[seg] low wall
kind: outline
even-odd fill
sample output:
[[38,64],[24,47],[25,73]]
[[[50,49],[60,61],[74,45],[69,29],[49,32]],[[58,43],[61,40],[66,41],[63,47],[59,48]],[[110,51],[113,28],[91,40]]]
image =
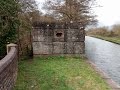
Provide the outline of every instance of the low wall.
[[12,90],[13,87],[15,83],[17,77],[17,73],[18,69],[17,71],[18,66],[17,59],[18,61],[17,48],[15,45],[15,43],[12,47],[12,45],[9,45],[7,50],[8,52],[8,54],[1,60],[0,61],[0,90]]

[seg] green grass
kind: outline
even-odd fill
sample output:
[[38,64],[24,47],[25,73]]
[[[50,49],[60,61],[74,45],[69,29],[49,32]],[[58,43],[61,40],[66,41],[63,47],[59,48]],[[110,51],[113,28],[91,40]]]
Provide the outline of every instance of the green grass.
[[19,69],[18,78],[14,89],[12,90],[110,90],[109,86],[108,86],[102,78],[91,68],[89,64],[86,63],[86,61],[79,57],[69,57],[59,56],[56,56],[52,57],[38,57],[33,59],[35,60],[28,60],[20,61],[19,64]]
[[118,44],[120,44],[120,37],[113,37],[101,36],[93,35],[93,37],[94,37],[108,41]]

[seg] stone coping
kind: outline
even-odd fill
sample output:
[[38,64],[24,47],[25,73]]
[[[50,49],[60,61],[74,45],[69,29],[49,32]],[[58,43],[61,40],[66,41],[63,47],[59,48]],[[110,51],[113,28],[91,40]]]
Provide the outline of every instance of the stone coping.
[[17,52],[17,51],[15,47],[11,47],[11,49],[7,55],[1,60],[0,61],[0,73],[1,73],[3,69],[4,71],[4,67],[5,69],[11,61],[12,63],[12,61],[14,58]]

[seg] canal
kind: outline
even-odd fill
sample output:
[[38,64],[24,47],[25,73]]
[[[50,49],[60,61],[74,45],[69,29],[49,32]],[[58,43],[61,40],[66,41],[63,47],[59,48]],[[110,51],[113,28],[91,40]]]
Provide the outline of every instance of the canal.
[[85,40],[86,46],[85,45],[86,49],[86,55],[90,61],[91,60],[94,64],[95,63],[97,67],[98,67],[103,71],[117,83],[120,85],[120,45],[119,45],[106,41],[91,37],[86,36],[86,42]]

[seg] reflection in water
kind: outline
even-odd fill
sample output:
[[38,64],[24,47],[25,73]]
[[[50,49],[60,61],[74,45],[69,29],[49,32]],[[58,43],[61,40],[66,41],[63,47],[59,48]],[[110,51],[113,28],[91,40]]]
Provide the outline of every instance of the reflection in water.
[[89,60],[90,60],[94,63],[105,72],[115,81],[120,85],[120,45],[119,45],[112,43],[102,40],[91,37],[86,36],[86,42],[85,40],[86,46],[86,54]]

